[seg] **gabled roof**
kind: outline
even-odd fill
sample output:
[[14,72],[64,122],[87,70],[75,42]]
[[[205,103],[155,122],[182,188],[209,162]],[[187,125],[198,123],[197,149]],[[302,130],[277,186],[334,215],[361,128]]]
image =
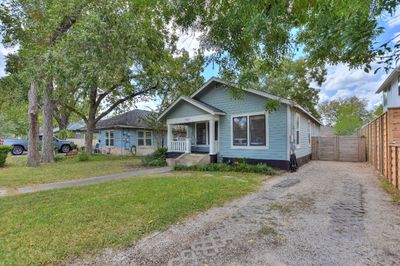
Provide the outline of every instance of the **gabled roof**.
[[148,126],[146,125],[145,118],[153,112],[139,109],[134,109],[136,110],[129,111],[125,113],[106,119],[100,120],[96,125],[96,129],[117,128],[147,128]]
[[158,119],[161,119],[166,114],[175,106],[180,102],[183,101],[185,101],[213,115],[225,115],[226,113],[221,110],[203,102],[199,101],[187,96],[181,96],[172,104],[160,115]]
[[400,71],[400,67],[396,67],[385,80],[380,86],[376,92],[377,94],[383,91],[386,91],[389,86],[391,86],[392,82],[399,76]]
[[[185,96],[181,97],[176,101],[160,115],[159,119],[160,119],[179,102],[184,99],[191,103],[195,101],[206,105],[206,104],[197,100],[193,99],[196,96],[202,91],[213,83],[223,84],[229,87],[234,87],[238,88],[238,85],[233,83],[228,82],[216,77],[212,77],[206,82],[196,91],[189,97]],[[296,108],[303,112],[316,122],[321,125],[323,124],[316,118],[307,110],[298,104],[294,101],[270,94],[269,93],[253,89],[242,89],[245,91],[269,99],[276,100],[280,102]],[[212,114],[218,114],[217,112]],[[224,111],[218,110],[222,112]]]

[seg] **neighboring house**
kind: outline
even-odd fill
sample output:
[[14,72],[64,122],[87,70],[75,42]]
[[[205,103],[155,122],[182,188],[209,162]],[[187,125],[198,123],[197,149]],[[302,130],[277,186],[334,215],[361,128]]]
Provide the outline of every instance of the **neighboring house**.
[[378,89],[376,92],[377,94],[382,92],[383,96],[383,111],[385,112],[390,108],[400,107],[400,67],[396,67],[386,79]]
[[[84,147],[85,145],[86,126],[84,122],[83,121],[79,121],[68,125],[66,129],[70,132],[72,132],[73,136],[68,138],[67,140],[71,141],[77,145],[79,147]],[[98,139],[98,132],[99,131],[95,130],[93,138],[93,142],[94,146],[97,143]],[[53,133],[57,133],[60,131],[58,127],[53,129]]]
[[[289,161],[291,152],[295,154],[300,165],[311,159],[311,136],[319,136],[320,122],[303,108],[293,101],[274,96],[265,92],[252,89],[245,89],[243,95],[240,99],[234,99],[230,91],[234,85],[217,78],[211,78],[199,89],[189,97],[183,95],[160,115],[159,119],[166,122],[168,130],[167,138],[168,156],[176,156],[183,153],[208,153],[210,162],[235,160],[243,158],[251,162],[264,162],[271,166],[285,169],[289,169]],[[270,113],[265,111],[266,102],[269,98],[281,102],[278,110]]]
[[[74,136],[74,138],[84,138],[84,134],[86,130],[85,129],[85,124],[83,121],[79,121],[74,123],[73,123],[67,126],[66,130],[73,132]],[[57,133],[61,130],[57,127],[53,129],[54,134],[55,133]]]
[[162,146],[162,135],[161,140],[146,124],[145,118],[152,112],[136,109],[131,111],[118,115],[108,119],[101,120],[96,124],[96,128],[99,132],[99,147],[102,153],[121,155],[128,155],[136,151],[136,155],[147,155],[153,153],[158,146]]

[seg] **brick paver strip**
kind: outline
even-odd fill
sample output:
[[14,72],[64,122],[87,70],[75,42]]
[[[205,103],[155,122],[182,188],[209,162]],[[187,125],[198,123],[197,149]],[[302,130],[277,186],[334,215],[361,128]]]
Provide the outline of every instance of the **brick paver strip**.
[[108,181],[132,177],[136,176],[154,174],[158,174],[170,172],[173,169],[169,167],[163,167],[161,168],[157,168],[147,169],[130,172],[126,172],[109,175],[80,179],[71,180],[67,181],[35,185],[31,186],[21,187],[16,189],[16,192],[12,193],[8,193],[5,191],[0,191],[0,197],[4,196],[21,194],[53,189],[70,187],[83,185],[100,183]]

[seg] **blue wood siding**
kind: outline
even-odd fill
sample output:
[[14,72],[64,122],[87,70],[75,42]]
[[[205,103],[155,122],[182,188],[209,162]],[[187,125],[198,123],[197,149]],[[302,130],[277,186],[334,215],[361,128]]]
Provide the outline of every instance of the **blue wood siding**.
[[[320,125],[316,123],[303,113],[302,112],[291,109],[291,128],[293,136],[291,139],[292,142],[290,144],[292,148],[295,152],[297,158],[298,158],[311,154],[311,146],[309,143],[308,133],[309,131],[309,121],[311,124],[312,129],[311,132],[311,137],[312,135],[317,136],[319,136],[319,129]],[[295,142],[296,141],[295,136],[296,136],[295,129],[295,118],[297,113],[300,114],[300,145],[296,145]]]
[[232,149],[231,146],[232,139],[231,134],[231,116],[236,114],[257,112],[261,112],[265,110],[266,99],[262,97],[249,93],[245,92],[243,96],[239,99],[233,99],[229,88],[222,85],[215,87],[211,86],[207,88],[194,98],[222,110],[228,114],[224,116],[220,116],[220,124],[219,155],[223,157],[230,157],[256,159],[283,160],[288,160],[287,111],[287,105],[281,104],[278,110],[269,114],[268,117],[269,139],[269,149]]
[[168,112],[168,119],[177,118],[187,117],[201,115],[208,114],[208,113],[193,105],[183,100],[177,104],[173,109]]
[[[127,128],[125,129],[108,129],[114,131],[114,147],[125,149],[130,149],[131,146],[136,145],[137,147],[137,129],[132,129]],[[105,132],[109,130],[105,130],[101,129],[99,134],[100,144],[101,148],[106,146],[105,137]],[[156,145],[156,140],[154,134],[152,134],[152,146]],[[162,138],[164,139],[164,143],[166,143],[166,135]],[[150,131],[152,130],[148,130],[146,131]]]

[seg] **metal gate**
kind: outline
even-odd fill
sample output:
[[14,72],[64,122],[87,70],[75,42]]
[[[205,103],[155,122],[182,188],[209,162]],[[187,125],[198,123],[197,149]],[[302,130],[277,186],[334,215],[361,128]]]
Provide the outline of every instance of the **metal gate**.
[[316,160],[337,161],[360,162],[366,161],[366,151],[365,138],[354,136],[336,136],[332,137],[312,137],[312,159]]

